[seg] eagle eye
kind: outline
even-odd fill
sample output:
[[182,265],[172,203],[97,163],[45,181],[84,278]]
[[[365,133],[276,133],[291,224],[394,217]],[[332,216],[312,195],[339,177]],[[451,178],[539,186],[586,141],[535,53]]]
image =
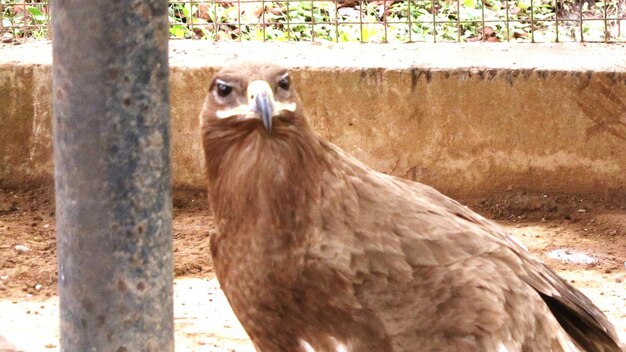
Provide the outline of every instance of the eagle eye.
[[278,86],[282,89],[285,90],[289,90],[291,81],[289,76],[287,76],[283,78],[278,82]]
[[222,83],[217,83],[216,87],[217,93],[220,97],[224,98],[228,96],[232,91],[232,86]]

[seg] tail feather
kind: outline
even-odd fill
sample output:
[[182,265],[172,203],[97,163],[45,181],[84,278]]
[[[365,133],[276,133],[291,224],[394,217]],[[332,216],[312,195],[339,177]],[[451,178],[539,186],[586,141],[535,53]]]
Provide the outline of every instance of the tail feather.
[[614,331],[607,330],[606,325],[607,322],[596,320],[592,315],[586,314],[582,314],[557,298],[538,292],[560,324],[578,346],[586,351],[593,352],[621,352],[623,350],[615,335]]

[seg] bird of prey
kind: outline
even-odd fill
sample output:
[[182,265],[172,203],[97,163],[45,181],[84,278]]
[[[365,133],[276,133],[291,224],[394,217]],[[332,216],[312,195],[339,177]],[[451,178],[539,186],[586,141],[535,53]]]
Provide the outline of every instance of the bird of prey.
[[296,351],[396,351],[621,351],[616,331],[604,315],[590,300],[531,254],[498,226],[430,187],[374,171],[315,133],[306,120],[304,109],[286,69],[271,63],[235,63],[220,70],[213,78],[201,113],[202,135],[211,204],[218,232],[211,239],[211,251],[218,280],[234,311],[259,352]]

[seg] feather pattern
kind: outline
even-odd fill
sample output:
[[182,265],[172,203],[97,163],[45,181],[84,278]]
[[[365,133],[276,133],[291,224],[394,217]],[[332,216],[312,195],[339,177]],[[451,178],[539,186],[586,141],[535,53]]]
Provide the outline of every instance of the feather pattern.
[[[258,351],[622,351],[615,330],[601,311],[587,298],[528,252],[498,226],[430,187],[376,172],[317,135],[307,123],[300,99],[292,88],[282,91],[276,80],[285,76],[286,69],[270,64],[239,63],[222,69],[215,77],[234,86],[232,99],[224,100],[214,94],[212,84],[201,114],[203,141],[210,197],[218,234],[211,238],[211,249],[219,282],[234,310]],[[274,95],[284,103],[295,103],[296,109],[276,115],[270,133],[258,119],[216,118],[216,111],[245,103],[245,86],[253,80],[266,80],[275,91]]]

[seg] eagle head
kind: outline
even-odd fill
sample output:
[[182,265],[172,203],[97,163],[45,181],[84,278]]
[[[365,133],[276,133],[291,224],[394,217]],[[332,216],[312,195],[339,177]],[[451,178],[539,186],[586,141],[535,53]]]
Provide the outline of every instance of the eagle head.
[[210,124],[216,124],[234,127],[251,128],[257,128],[261,127],[270,134],[276,125],[293,123],[296,118],[302,115],[300,99],[292,86],[292,81],[288,70],[280,66],[270,63],[234,63],[221,69],[211,81],[201,117],[203,125]]

